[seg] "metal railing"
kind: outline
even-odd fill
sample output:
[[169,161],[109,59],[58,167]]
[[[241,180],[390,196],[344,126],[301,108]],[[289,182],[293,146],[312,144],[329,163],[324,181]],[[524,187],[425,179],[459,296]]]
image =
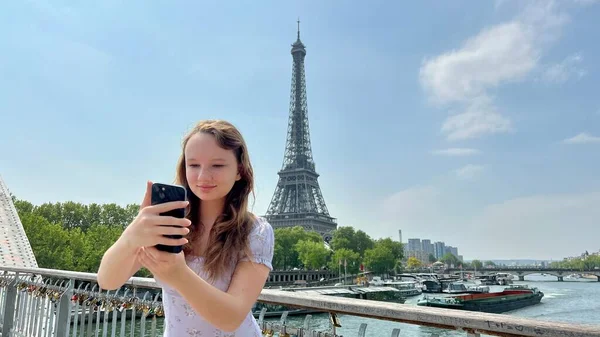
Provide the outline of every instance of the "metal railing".
[[[160,289],[153,279],[132,277],[121,289],[112,292],[98,289],[96,274],[46,269],[0,267],[0,337],[66,336],[160,336],[163,312]],[[332,326],[327,331],[311,329],[310,315],[306,316],[302,326],[289,326],[285,311],[278,322],[265,320],[265,308],[261,312],[258,321],[264,336],[308,336],[339,337],[335,330],[339,325],[337,314],[343,314],[445,329],[463,331],[466,336],[473,337],[482,334],[510,337],[525,336],[534,337],[600,337],[600,326],[540,321],[505,315],[469,312],[329,296],[318,296],[272,289],[263,289],[258,302],[298,308],[312,309],[330,314]],[[365,336],[367,324],[361,323],[357,336]],[[388,333],[392,336],[399,336],[400,330],[395,328]]]

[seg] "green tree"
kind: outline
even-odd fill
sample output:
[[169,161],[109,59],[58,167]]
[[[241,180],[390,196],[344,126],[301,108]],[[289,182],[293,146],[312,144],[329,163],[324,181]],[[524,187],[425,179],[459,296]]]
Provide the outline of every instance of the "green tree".
[[565,259],[562,261],[556,261],[551,263],[549,267],[556,268],[561,268],[581,270],[581,271],[586,270],[590,270],[600,268],[600,256],[596,255],[589,255],[578,258],[570,259]]
[[34,208],[34,205],[28,201],[20,200],[13,196],[13,203],[17,212],[20,216],[20,214],[32,213]]
[[[36,206],[24,200],[20,200],[13,196],[12,198],[39,266],[45,268],[96,273],[104,252],[116,241],[123,231],[123,226],[111,226],[98,224],[104,205],[92,204],[88,206],[73,202],[57,203],[46,203],[40,206]],[[133,210],[138,206],[128,205],[122,213],[129,217],[135,216]],[[143,267],[135,276],[148,276],[151,274]],[[128,221],[123,217],[121,221]]]
[[275,269],[284,270],[302,267],[298,252],[295,248],[295,246],[298,242],[303,240],[317,242],[322,244],[323,242],[322,236],[313,231],[306,231],[302,226],[294,226],[296,227],[277,228],[274,233],[275,237],[275,242],[273,264]]
[[364,253],[364,262],[368,269],[373,272],[380,274],[386,273],[393,269],[396,264],[397,259],[395,257],[391,249],[383,245],[376,245],[374,248],[366,250]]
[[397,260],[393,268],[394,273],[398,274],[402,273],[404,269],[403,262],[402,260]]
[[494,267],[497,265],[492,261],[488,260],[484,262],[484,266],[487,267]]
[[389,248],[393,255],[395,259],[400,260],[402,260],[404,256],[404,251],[402,243],[395,241],[390,238],[382,238],[384,239],[380,239],[375,242],[375,246],[381,245],[386,247]]
[[331,246],[333,250],[345,249],[353,251],[356,251],[355,238],[355,231],[353,227],[345,226],[341,226],[336,229],[333,233],[331,242]]
[[483,266],[483,263],[479,260],[475,259],[477,260],[473,260],[471,263],[472,268],[479,270],[481,270]]
[[[73,262],[72,271],[89,272],[95,272],[99,270],[83,258],[88,254],[88,252],[94,249],[93,241],[91,245],[89,240],[85,232],[84,232],[79,228],[73,228],[69,230],[64,230],[67,234],[67,242],[63,243],[63,246],[69,246],[73,252],[74,257]],[[101,252],[102,255],[106,249]]]
[[600,255],[595,255],[593,256],[589,256],[587,259],[589,260],[589,264],[587,267],[587,269],[592,269],[599,268],[600,270]]
[[433,254],[429,254],[428,259],[428,260],[430,263],[434,263],[438,260],[436,258]]
[[75,260],[77,256],[73,253],[77,245],[73,246],[67,245],[70,241],[70,237],[69,232],[62,228],[61,224],[52,224],[48,220],[41,216],[29,213],[25,213],[20,217],[39,267],[44,268],[64,270],[74,270],[76,265]]
[[346,261],[346,269],[349,274],[355,274],[359,272],[360,264],[360,256],[358,253],[345,248],[341,248],[334,251],[329,264],[329,269],[338,272],[340,260],[342,264],[341,269],[343,273],[343,267],[344,261]]
[[454,265],[454,267],[459,267],[457,266],[461,263],[459,259],[454,255],[450,253],[447,253],[439,260],[445,264],[450,265]]
[[95,224],[88,228],[86,235],[86,242],[88,249],[81,258],[85,261],[85,263],[89,270],[98,270],[102,257],[107,249],[119,238],[122,233],[123,229],[118,227]]
[[60,207],[60,203],[55,204],[51,203],[45,203],[34,208],[33,213],[43,217],[49,222],[55,224],[62,224],[62,208]]
[[364,231],[360,230],[356,231],[353,227],[347,226],[343,226],[337,228],[334,232],[332,237],[331,246],[334,251],[342,248],[350,250],[359,253],[360,256],[364,256],[365,250],[370,249],[374,247],[375,243]]
[[113,226],[124,228],[132,221],[139,211],[139,205],[131,204],[124,207],[114,204],[106,204],[100,205],[95,203],[87,205],[70,201],[62,203],[45,203],[39,206],[35,206],[28,202],[13,197],[14,203],[19,214],[30,213],[36,214],[46,219],[51,223],[58,224],[67,229],[78,228],[85,232],[94,224]]
[[356,251],[360,256],[364,256],[364,253],[366,250],[374,248],[375,244],[375,243],[370,236],[363,231],[362,230],[358,230],[355,234],[355,247],[354,251]]
[[315,242],[310,240],[300,240],[293,246],[298,253],[300,261],[304,265],[306,269],[314,270],[319,269],[325,265],[330,252],[324,245],[323,241],[319,242]]
[[100,215],[100,219],[99,223],[105,225],[112,226],[116,226],[124,228],[131,222],[137,213],[133,214],[126,209],[116,204],[112,203],[113,204],[104,204]]
[[63,227],[69,229],[75,228],[79,228],[84,231],[92,224],[88,222],[87,216],[88,210],[87,206],[79,203],[69,201],[64,203],[58,203],[54,206],[57,208],[57,211],[61,216],[57,223],[62,223]]

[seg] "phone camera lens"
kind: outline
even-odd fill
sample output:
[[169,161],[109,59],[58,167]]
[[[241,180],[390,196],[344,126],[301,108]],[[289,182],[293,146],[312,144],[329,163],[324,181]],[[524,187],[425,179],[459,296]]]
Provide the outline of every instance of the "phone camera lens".
[[162,200],[163,199],[165,198],[165,194],[161,192],[160,191],[159,196]]

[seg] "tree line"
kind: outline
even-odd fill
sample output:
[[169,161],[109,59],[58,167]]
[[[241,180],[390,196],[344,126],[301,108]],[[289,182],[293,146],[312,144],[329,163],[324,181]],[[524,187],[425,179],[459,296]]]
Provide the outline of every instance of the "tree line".
[[[98,269],[103,254],[118,238],[126,227],[135,217],[139,210],[139,205],[133,204],[122,206],[115,204],[85,204],[68,201],[36,205],[12,196],[13,201],[39,266],[45,268],[95,273]],[[361,268],[378,273],[400,272],[402,268],[403,252],[402,244],[389,238],[375,240],[363,231],[349,226],[337,228],[329,245],[324,244],[321,234],[298,226],[275,229],[275,246],[273,264],[275,270],[308,269],[329,269],[336,271],[340,268],[352,274],[358,273]],[[151,274],[143,268],[134,276],[147,277]]]
[[[477,259],[470,262],[465,261],[461,261],[458,257],[451,253],[447,253],[438,260],[433,254],[429,254],[428,259],[429,263],[431,264],[439,261],[440,262],[447,266],[453,266],[456,268],[470,269],[468,270],[474,269],[479,270],[485,267],[494,267],[497,265],[492,261],[485,261],[483,262]],[[415,257],[409,257],[406,262],[407,269],[421,269],[427,266],[423,262]]]
[[580,270],[587,270],[600,269],[600,255],[591,255],[586,252],[586,254],[583,254],[581,257],[572,259],[565,259],[562,261],[557,261],[551,262],[549,266],[552,268],[560,268]]
[[[125,227],[135,218],[140,206],[131,204],[124,207],[114,204],[92,204],[88,205],[72,202],[45,203],[41,205],[36,205],[24,200],[20,200],[13,196],[12,199],[31,246],[39,267],[44,268],[96,273],[104,252],[119,238]],[[143,267],[135,276],[147,277],[151,274]]]
[[400,272],[402,268],[403,246],[400,242],[387,238],[374,240],[362,230],[356,230],[350,226],[340,226],[334,232],[329,245],[324,244],[322,237],[317,232],[306,230],[300,226],[280,228],[275,229],[275,249],[273,263],[275,269],[284,270],[290,270],[295,268],[312,270],[319,269],[329,269],[334,271],[345,270],[350,274],[357,274],[361,268],[380,274],[394,272]]

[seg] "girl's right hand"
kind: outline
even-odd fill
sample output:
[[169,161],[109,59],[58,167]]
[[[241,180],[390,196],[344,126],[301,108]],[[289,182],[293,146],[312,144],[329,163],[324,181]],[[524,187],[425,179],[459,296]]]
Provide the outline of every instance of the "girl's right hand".
[[[189,233],[188,227],[192,222],[188,219],[183,219],[167,216],[162,216],[158,214],[176,209],[188,207],[189,201],[179,201],[163,203],[164,204],[151,205],[152,182],[147,182],[147,187],[143,202],[140,207],[140,211],[136,217],[132,222],[124,231],[121,236],[126,242],[129,247],[133,249],[144,247],[154,246],[158,244],[174,246],[184,245],[189,241],[184,238],[176,239],[164,237],[163,235],[180,235],[184,236]],[[170,227],[172,226],[182,226],[180,227]]]

